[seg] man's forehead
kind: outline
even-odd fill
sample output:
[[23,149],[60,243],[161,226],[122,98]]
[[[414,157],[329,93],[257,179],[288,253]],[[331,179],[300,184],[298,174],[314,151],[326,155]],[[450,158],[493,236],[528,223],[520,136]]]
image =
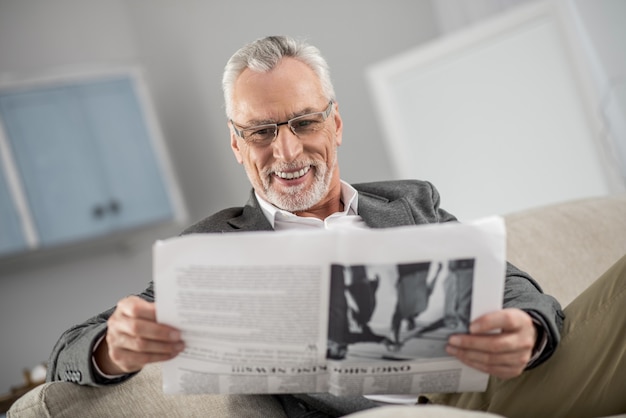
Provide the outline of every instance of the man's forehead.
[[275,68],[266,72],[257,72],[247,68],[239,76],[235,82],[232,99],[232,117],[236,122],[246,125],[281,122],[306,113],[321,111],[326,103],[320,81],[312,69],[305,64],[292,58],[284,58]]
[[235,100],[233,108],[233,116],[236,121],[242,124],[251,126],[268,123],[274,123],[283,122],[298,116],[319,111],[316,104],[290,103],[270,103],[260,106],[254,106],[247,103],[238,104]]

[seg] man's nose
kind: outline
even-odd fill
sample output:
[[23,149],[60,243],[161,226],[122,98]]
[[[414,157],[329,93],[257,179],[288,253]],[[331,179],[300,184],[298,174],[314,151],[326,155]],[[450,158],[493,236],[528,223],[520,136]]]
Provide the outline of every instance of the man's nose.
[[302,141],[295,135],[288,125],[282,125],[278,127],[277,136],[272,144],[273,148],[273,154],[275,158],[288,162],[294,161],[302,153],[303,149]]

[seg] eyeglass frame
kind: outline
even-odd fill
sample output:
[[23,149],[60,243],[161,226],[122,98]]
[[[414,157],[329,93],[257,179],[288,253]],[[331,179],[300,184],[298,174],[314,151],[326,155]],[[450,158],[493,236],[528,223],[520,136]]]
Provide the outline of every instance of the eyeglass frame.
[[[242,129],[238,129],[236,124],[231,118],[229,120],[236,135],[242,139],[248,144],[265,145],[269,144],[275,141],[278,136],[279,128],[280,126],[287,125],[296,137],[300,138],[293,127],[291,122],[305,118],[320,114],[323,118],[321,122],[325,122],[332,112],[334,100],[330,100],[326,109],[319,112],[313,112],[297,116],[288,120],[283,122],[262,124],[249,127],[242,127]],[[254,142],[243,137],[244,130],[254,130],[265,127],[269,128],[274,126],[274,136],[272,140],[267,142]]]

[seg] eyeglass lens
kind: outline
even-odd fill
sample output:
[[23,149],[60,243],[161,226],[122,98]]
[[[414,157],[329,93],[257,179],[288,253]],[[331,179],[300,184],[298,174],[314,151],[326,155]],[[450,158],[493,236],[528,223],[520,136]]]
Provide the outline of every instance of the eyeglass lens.
[[280,125],[288,125],[291,130],[297,137],[301,138],[306,137],[320,130],[322,127],[332,108],[332,101],[324,112],[317,112],[296,117],[286,122],[275,124],[270,124],[242,129],[239,132],[243,139],[249,142],[256,143],[271,143],[277,136]]

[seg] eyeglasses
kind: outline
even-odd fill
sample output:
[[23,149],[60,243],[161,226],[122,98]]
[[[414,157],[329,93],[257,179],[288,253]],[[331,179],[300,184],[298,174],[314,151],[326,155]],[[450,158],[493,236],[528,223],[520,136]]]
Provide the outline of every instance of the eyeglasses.
[[332,109],[333,101],[330,101],[327,107],[324,111],[305,114],[291,119],[285,122],[258,125],[251,127],[238,129],[232,118],[230,121],[236,134],[248,143],[259,145],[268,145],[274,141],[278,134],[279,126],[288,125],[292,132],[299,138],[305,138],[321,130],[325,121],[331,113]]

